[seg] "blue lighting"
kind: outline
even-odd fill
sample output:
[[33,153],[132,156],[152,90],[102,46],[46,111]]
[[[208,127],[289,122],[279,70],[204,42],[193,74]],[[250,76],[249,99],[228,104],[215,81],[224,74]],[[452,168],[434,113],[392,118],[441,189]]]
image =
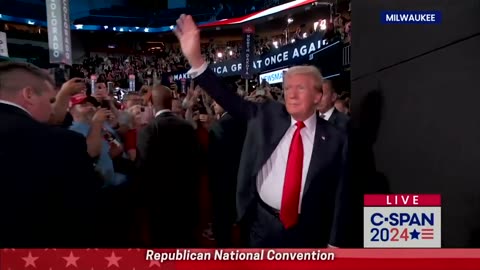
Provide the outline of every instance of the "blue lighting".
[[[116,25],[118,26],[98,25],[76,24],[72,24],[71,27],[72,30],[83,31],[109,31],[132,32],[136,32],[140,31],[148,33],[153,33],[170,32],[174,29],[174,25],[165,26],[159,27],[143,27],[135,26],[135,27]],[[43,21],[25,18],[16,17],[3,14],[0,14],[0,21],[14,22],[15,23],[33,25],[47,28],[47,22]],[[203,24],[210,22],[201,22],[200,25]]]

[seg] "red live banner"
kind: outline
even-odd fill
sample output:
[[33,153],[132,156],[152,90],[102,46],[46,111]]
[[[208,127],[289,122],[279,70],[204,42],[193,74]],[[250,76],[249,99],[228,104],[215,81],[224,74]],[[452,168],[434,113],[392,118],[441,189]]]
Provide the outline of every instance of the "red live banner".
[[115,269],[137,270],[146,269],[178,270],[229,269],[236,269],[240,270],[249,269],[300,269],[343,269],[347,270],[356,269],[387,269],[391,270],[400,269],[433,269],[437,270],[458,269],[480,269],[480,249],[239,249],[186,249],[170,250],[124,249],[3,249],[0,253],[0,270],[34,269],[43,270],[79,269],[84,270]]
[[364,196],[364,206],[403,206],[401,207],[412,206],[416,207],[423,206],[441,206],[441,195],[437,194],[384,194],[368,194]]

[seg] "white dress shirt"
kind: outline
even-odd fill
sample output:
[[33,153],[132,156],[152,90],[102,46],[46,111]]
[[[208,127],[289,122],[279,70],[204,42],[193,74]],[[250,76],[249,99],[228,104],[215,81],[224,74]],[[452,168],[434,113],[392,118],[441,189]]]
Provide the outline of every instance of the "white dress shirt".
[[[263,166],[257,176],[257,190],[262,200],[274,209],[280,210],[287,164],[290,147],[294,133],[297,127],[295,126],[296,121],[292,118],[290,127],[289,127],[270,157]],[[304,122],[305,126],[300,132],[302,139],[304,152],[301,191],[299,205],[299,212],[300,214],[301,205],[305,183],[311,160],[317,120],[315,113]]]
[[23,107],[17,104],[13,103],[9,101],[3,100],[0,99],[0,103],[3,104],[4,104],[16,107],[24,111],[28,114],[31,115],[31,113]]
[[323,113],[319,112],[320,117],[324,117],[322,118],[325,119],[327,122],[332,115],[335,108],[334,106],[327,111],[328,112]]
[[208,67],[208,63],[206,61],[203,65],[196,69],[192,68],[186,73],[192,78],[192,79],[197,77],[201,75]]
[[164,110],[159,110],[159,111],[155,113],[155,117],[157,117],[162,114],[167,112],[171,112],[171,110],[169,109],[162,109]]

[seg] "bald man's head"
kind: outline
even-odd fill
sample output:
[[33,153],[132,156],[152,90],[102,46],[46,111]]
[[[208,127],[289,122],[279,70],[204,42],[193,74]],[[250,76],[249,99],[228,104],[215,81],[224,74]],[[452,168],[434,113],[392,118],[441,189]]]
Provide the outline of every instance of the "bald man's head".
[[167,109],[171,110],[172,106],[172,101],[173,97],[172,92],[168,87],[162,85],[158,85],[153,87],[152,92],[152,102],[154,107],[158,112],[158,110]]

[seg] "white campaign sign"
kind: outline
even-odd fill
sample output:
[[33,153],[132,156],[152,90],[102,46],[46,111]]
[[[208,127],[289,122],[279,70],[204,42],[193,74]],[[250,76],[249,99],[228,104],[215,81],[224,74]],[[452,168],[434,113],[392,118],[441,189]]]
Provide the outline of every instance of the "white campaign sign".
[[287,68],[283,69],[270,72],[259,75],[259,79],[261,83],[263,80],[267,80],[265,81],[270,84],[283,83],[283,73],[289,69]]
[[6,34],[5,32],[0,32],[0,56],[7,57],[9,56],[8,53],[7,39]]

